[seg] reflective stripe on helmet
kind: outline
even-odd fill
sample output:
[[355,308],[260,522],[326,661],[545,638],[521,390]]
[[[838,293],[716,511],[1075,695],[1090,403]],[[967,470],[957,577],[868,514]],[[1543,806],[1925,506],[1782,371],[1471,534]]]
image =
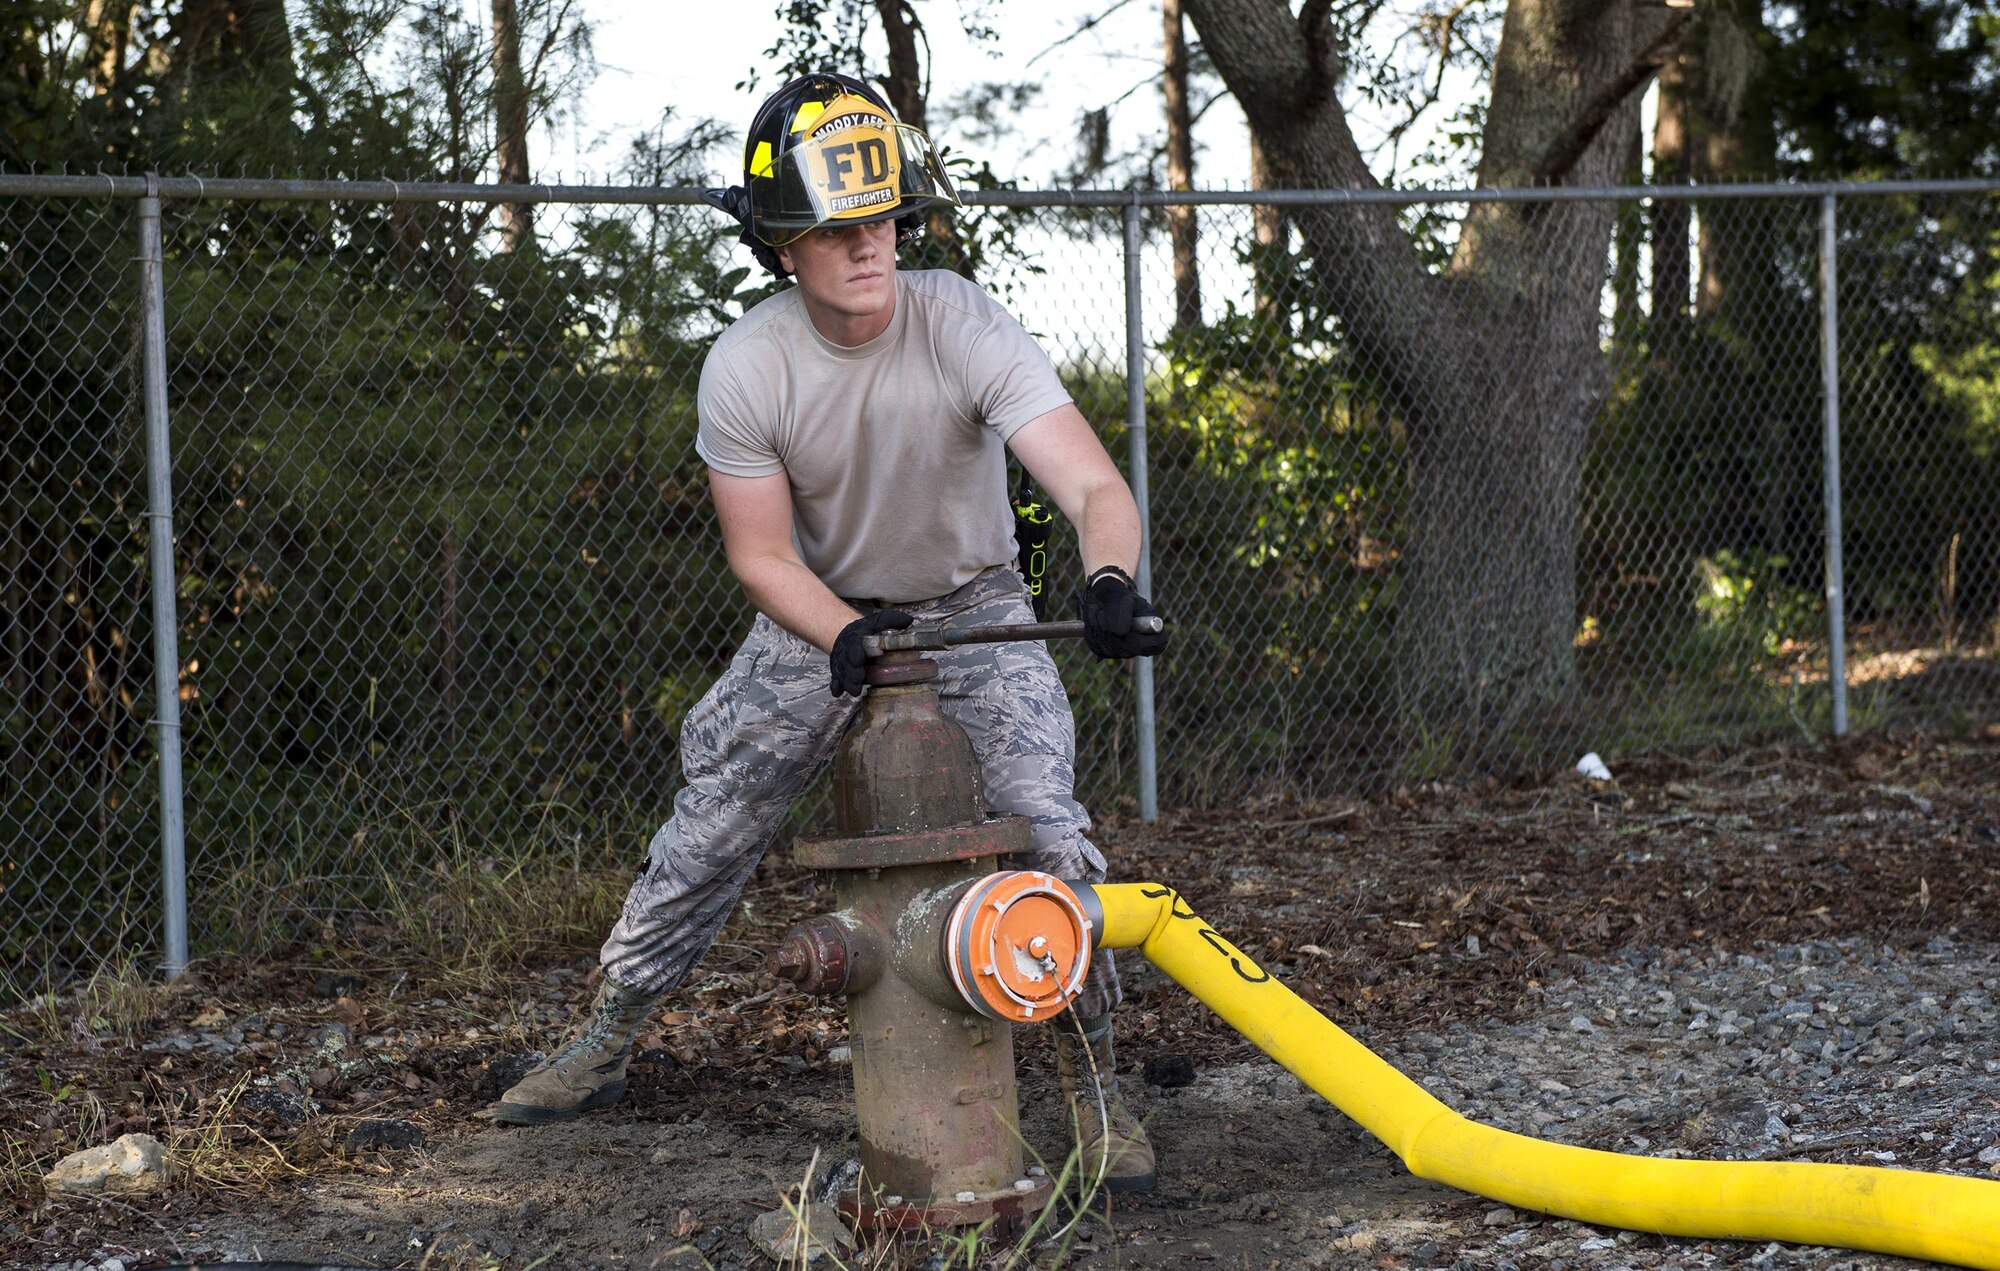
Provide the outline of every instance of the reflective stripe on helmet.
[[788,130],[793,133],[802,132],[816,121],[826,109],[826,102],[809,100],[799,106]]

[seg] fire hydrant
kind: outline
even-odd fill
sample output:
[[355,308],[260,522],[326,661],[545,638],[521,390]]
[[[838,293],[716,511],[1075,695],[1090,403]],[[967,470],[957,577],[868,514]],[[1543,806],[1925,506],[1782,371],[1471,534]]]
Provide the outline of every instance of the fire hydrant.
[[1048,1204],[1052,1185],[1044,1170],[1024,1168],[1013,1052],[1013,1025],[1054,1018],[1080,990],[1092,950],[1092,925],[1074,891],[1052,876],[1030,871],[995,872],[997,859],[1031,846],[1026,818],[987,813],[981,794],[978,766],[966,733],[939,711],[936,664],[916,651],[961,642],[1071,634],[1068,623],[962,631],[927,627],[871,638],[865,701],[837,751],[834,774],[835,834],[796,840],[797,862],[832,874],[839,911],[795,925],[774,958],[778,974],[810,992],[847,996],[862,1174],[840,1206],[865,1229],[941,1228],[1019,1217]]

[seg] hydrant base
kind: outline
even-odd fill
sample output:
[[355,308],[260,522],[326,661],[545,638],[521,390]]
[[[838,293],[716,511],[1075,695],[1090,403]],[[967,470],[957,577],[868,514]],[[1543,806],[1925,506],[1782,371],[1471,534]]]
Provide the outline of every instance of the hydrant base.
[[870,1231],[908,1232],[974,1226],[995,1218],[1003,1224],[1043,1209],[1053,1197],[1053,1182],[1045,1175],[1035,1175],[1023,1180],[1033,1185],[1027,1188],[1011,1187],[1001,1191],[974,1194],[971,1200],[952,1198],[880,1198],[898,1200],[894,1204],[862,1199],[858,1188],[845,1192],[838,1203],[841,1211],[858,1229]]

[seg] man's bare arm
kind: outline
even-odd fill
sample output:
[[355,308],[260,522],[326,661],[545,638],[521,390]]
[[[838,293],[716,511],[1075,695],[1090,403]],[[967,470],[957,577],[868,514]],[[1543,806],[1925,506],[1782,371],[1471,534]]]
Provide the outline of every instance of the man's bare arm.
[[734,477],[709,469],[709,478],[730,569],[753,604],[776,623],[824,651],[830,650],[841,630],[861,616],[835,595],[803,563],[797,554],[793,529],[793,509],[789,481],[783,473],[754,478]]
[[1105,564],[1136,574],[1140,543],[1139,513],[1130,489],[1086,419],[1073,404],[1067,404],[1030,421],[1013,434],[1008,445],[1076,528],[1086,577]]

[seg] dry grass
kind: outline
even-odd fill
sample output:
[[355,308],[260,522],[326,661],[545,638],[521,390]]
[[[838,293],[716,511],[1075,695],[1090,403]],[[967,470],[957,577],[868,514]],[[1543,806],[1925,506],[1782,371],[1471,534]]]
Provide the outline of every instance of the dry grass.
[[[493,987],[522,967],[572,956],[601,942],[615,920],[631,878],[630,864],[605,865],[579,852],[564,854],[525,844],[512,849],[412,854],[407,860],[432,860],[430,867],[401,874],[382,872],[368,879],[331,879],[269,860],[245,863],[227,876],[206,880],[197,892],[208,920],[205,943],[235,956],[271,960],[303,952],[328,968],[395,969],[429,980]],[[339,904],[306,906],[304,897],[346,897]]]
[[231,1193],[246,1194],[264,1191],[283,1178],[302,1176],[305,1171],[259,1131],[237,1120],[234,1109],[251,1081],[246,1075],[212,1098],[201,1102],[191,1117],[170,1116],[165,1140],[177,1187],[208,1197]]
[[[1080,1149],[1074,1148],[1054,1174],[1050,1199],[1020,1230],[1004,1230],[992,1220],[961,1230],[939,1230],[924,1226],[912,1231],[878,1234],[844,1259],[833,1248],[821,1245],[822,1261],[809,1261],[811,1249],[804,1233],[806,1206],[814,1191],[820,1153],[814,1152],[800,1183],[780,1190],[778,1208],[791,1217],[794,1237],[791,1245],[777,1255],[779,1271],[802,1271],[807,1265],[825,1265],[835,1271],[1021,1271],[1038,1266],[1062,1266],[1072,1249],[1077,1229],[1103,1198],[1096,1181],[1088,1179]],[[1031,1159],[1046,1170],[1046,1164],[1022,1141]]]
[[108,960],[91,975],[60,990],[48,983],[33,989],[0,974],[0,1000],[20,1003],[0,1013],[0,1036],[13,1044],[58,1046],[91,1039],[130,1044],[159,1019],[182,994],[178,986],[155,983],[136,960],[125,954]]

